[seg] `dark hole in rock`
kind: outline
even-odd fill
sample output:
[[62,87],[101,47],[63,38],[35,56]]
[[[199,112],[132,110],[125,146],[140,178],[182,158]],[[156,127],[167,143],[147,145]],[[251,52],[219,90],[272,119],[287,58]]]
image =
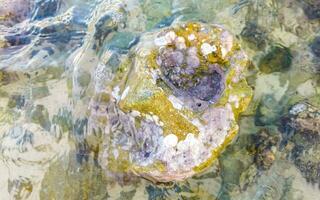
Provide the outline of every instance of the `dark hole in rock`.
[[201,100],[206,101],[216,101],[221,95],[224,89],[224,85],[223,76],[215,70],[213,73],[208,76],[202,77],[202,78],[198,84],[194,86],[189,89],[189,94],[192,96],[196,97]]
[[[198,65],[190,66],[187,61],[192,57],[187,57],[185,52],[177,50],[173,50],[172,48],[168,48],[161,51],[157,59],[157,63],[161,68],[162,73],[164,76],[164,81],[175,90],[177,90],[190,96],[203,101],[215,102],[221,95],[224,89],[225,80],[224,73],[218,65],[209,65],[207,69],[199,69]],[[201,104],[196,104],[197,107],[201,107]]]
[[144,155],[144,157],[148,158],[149,157],[151,153],[150,152],[146,152]]

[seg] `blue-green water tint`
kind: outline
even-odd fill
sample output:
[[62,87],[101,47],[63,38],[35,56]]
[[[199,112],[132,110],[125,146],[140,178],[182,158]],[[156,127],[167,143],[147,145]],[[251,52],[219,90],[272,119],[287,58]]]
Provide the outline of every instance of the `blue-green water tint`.
[[[319,199],[320,169],[320,63],[320,4],[318,0],[285,0],[281,1],[269,0],[138,0],[38,0],[14,1],[0,0],[0,4],[6,5],[0,8],[0,186],[0,199],[158,199],[204,199],[237,200],[269,199],[278,200],[309,200]],[[94,137],[88,135],[88,122],[86,111],[95,78],[107,78],[106,72],[102,72],[103,76],[91,76],[97,65],[96,59],[112,51],[112,57],[109,61],[115,69],[118,65],[118,57],[122,54],[127,54],[145,32],[168,26],[175,21],[190,20],[223,25],[236,36],[252,61],[254,73],[248,75],[248,81],[255,91],[253,100],[248,110],[240,119],[240,131],[237,137],[222,154],[212,167],[203,173],[179,183],[172,183],[156,185],[146,180],[132,176],[124,175],[108,178],[98,160],[99,150],[96,145],[101,138],[104,130],[97,130]],[[80,48],[86,49],[84,57],[89,61],[81,63],[81,67],[75,64]],[[10,3],[23,6],[15,11]],[[26,16],[19,16],[19,12],[26,12]]]

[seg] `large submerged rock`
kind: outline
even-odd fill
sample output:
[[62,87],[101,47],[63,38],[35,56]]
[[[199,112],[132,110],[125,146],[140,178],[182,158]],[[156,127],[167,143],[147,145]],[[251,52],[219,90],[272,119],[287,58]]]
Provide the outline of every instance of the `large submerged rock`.
[[[197,23],[177,23],[171,27],[147,33],[140,38],[140,42],[127,58],[121,62],[115,74],[110,76],[104,89],[96,93],[92,99],[91,121],[97,121],[101,124],[106,123],[105,132],[104,146],[100,154],[101,165],[113,172],[131,172],[157,182],[164,182],[184,179],[204,170],[213,162],[220,152],[232,139],[238,131],[237,119],[240,113],[244,111],[250,102],[252,92],[245,79],[244,73],[248,64],[247,57],[230,33],[220,26]],[[95,85],[101,87],[101,81]]]

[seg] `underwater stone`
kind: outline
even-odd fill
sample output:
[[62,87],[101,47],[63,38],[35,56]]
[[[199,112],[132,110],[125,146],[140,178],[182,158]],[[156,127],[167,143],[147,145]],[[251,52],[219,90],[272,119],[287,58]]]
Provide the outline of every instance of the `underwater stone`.
[[[318,159],[316,158],[319,153],[319,148],[318,146],[316,150],[314,153],[310,154],[309,152],[303,151],[299,151],[299,153],[296,153],[296,158],[294,158],[294,163],[301,172],[304,178],[305,177],[307,181],[308,182],[315,184],[319,184],[320,182],[320,163]],[[298,146],[295,146],[293,150],[294,152]]]
[[259,65],[259,69],[264,73],[281,72],[285,71],[289,69],[292,63],[292,55],[290,49],[286,47],[282,46],[272,46],[269,52],[260,60]]
[[[105,129],[107,136],[104,141],[104,149],[100,154],[100,161],[106,169],[115,173],[132,172],[155,182],[165,182],[177,180],[182,180],[208,168],[215,159],[217,155],[231,140],[238,131],[237,119],[240,113],[244,111],[250,101],[252,94],[251,88],[247,85],[243,74],[246,70],[248,59],[235,40],[230,44],[231,34],[219,26],[200,23],[178,23],[171,27],[165,28],[148,33],[142,36],[140,41],[130,54],[129,58],[122,61],[108,90],[108,98],[104,101],[97,102],[98,96],[92,99],[92,105],[106,106],[102,114],[93,106],[91,110],[91,120],[107,115]],[[202,44],[207,44],[213,48],[203,54],[201,50]],[[235,101],[229,101],[230,94],[234,96]],[[190,34],[195,35],[190,40]],[[194,59],[191,63],[188,58]]]
[[267,36],[265,31],[260,28],[256,23],[248,22],[250,23],[246,23],[245,27],[243,29],[240,34],[243,39],[250,44],[251,44],[252,47],[259,49],[264,49],[266,45],[266,40]]

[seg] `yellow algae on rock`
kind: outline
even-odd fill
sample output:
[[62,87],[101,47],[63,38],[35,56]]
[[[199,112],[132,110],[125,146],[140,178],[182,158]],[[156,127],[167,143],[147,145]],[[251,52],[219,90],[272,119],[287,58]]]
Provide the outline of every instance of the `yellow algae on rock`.
[[179,110],[175,109],[172,104],[168,99],[166,95],[163,91],[159,90],[154,91],[146,85],[151,84],[151,82],[145,81],[147,82],[141,81],[136,88],[133,88],[133,91],[130,91],[126,98],[120,101],[119,104],[120,109],[127,111],[135,110],[145,115],[154,115],[159,117],[160,123],[163,124],[164,134],[165,135],[172,133],[176,135],[180,139],[184,139],[187,133],[199,134],[197,133],[199,132],[198,128],[188,121],[185,116],[183,116]]

